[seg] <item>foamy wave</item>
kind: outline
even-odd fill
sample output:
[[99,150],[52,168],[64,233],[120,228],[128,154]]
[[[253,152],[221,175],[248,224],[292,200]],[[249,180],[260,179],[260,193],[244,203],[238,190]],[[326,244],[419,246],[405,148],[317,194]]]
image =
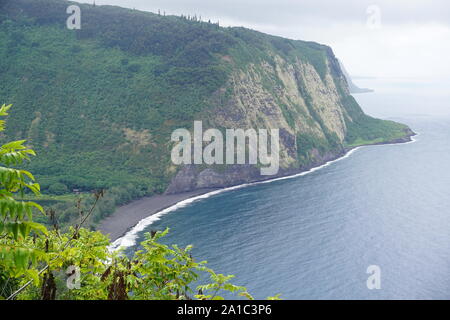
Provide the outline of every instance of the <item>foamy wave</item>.
[[151,215],[148,217],[143,219],[128,232],[122,237],[114,241],[109,248],[112,250],[116,250],[125,248],[130,247],[135,245],[138,234],[143,231],[147,227],[157,221],[161,219],[161,217],[168,213],[175,211],[181,208],[185,207],[198,200],[205,199],[223,192],[229,191],[245,187],[250,184],[244,184],[236,186],[213,191],[197,196],[187,199],[181,201],[163,210]]
[[[329,161],[321,166],[315,167],[307,171],[289,176],[276,178],[268,180],[248,183],[213,191],[181,201],[163,210],[151,215],[148,217],[143,219],[122,237],[113,242],[109,249],[113,251],[130,247],[135,245],[139,233],[168,213],[172,212],[189,205],[195,202],[221,193],[238,189],[254,185],[270,183],[283,180],[291,179],[306,175],[329,166],[332,164],[352,156],[351,155],[364,146],[360,146],[352,149],[343,156],[337,159]],[[412,141],[402,144],[409,144],[418,141],[414,138],[419,135],[418,133],[415,137],[411,137]],[[386,144],[384,145],[373,145],[376,146],[387,146],[393,144]]]

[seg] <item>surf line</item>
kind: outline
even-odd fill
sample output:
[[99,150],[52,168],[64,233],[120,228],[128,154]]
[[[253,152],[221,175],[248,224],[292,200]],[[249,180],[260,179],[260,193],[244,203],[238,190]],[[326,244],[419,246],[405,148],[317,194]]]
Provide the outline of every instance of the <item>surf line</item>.
[[364,147],[377,147],[397,145],[404,145],[413,143],[417,141],[415,138],[420,134],[411,137],[411,141],[404,143],[399,143],[385,144],[361,146],[353,148],[341,157],[334,160],[329,161],[324,164],[303,172],[288,176],[243,184],[212,191],[204,194],[183,200],[169,207],[151,215],[143,219],[124,235],[113,242],[109,248],[112,252],[120,249],[124,249],[135,245],[139,233],[143,231],[147,227],[155,222],[160,220],[162,216],[187,206],[199,200],[205,199],[213,196],[222,193],[255,185],[270,183],[278,181],[297,178],[314,172],[329,166],[332,164],[347,158],[351,156],[356,151]]

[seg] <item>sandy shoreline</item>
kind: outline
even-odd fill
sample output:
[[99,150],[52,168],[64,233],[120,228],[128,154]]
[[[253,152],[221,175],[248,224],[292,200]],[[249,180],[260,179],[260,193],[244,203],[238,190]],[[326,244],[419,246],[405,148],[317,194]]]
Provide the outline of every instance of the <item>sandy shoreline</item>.
[[111,241],[114,241],[125,234],[143,219],[169,207],[181,201],[200,195],[216,190],[217,189],[202,189],[189,192],[167,195],[156,195],[133,201],[126,205],[118,207],[116,211],[110,216],[102,220],[96,229],[105,234],[109,234]]

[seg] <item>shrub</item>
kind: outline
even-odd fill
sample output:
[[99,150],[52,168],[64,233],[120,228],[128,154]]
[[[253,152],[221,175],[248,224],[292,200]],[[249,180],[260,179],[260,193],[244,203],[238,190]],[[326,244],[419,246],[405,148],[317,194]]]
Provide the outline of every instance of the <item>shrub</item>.
[[61,183],[54,183],[56,184],[52,184],[48,189],[48,191],[52,194],[57,195],[61,195],[65,194],[69,192],[69,190],[65,184]]

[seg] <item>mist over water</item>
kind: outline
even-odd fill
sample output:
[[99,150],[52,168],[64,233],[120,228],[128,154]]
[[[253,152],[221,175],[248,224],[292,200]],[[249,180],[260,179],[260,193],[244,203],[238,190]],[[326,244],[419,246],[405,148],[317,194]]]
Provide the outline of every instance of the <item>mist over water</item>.
[[[415,143],[360,148],[348,157],[329,166],[302,177],[246,187],[215,195],[169,213],[148,227],[144,232],[170,227],[171,231],[165,242],[169,244],[194,245],[193,255],[199,260],[208,260],[208,265],[219,273],[236,275],[233,283],[246,286],[257,299],[281,293],[283,299],[450,299],[450,83],[417,81],[404,79],[355,80],[357,85],[375,89],[375,93],[356,95],[356,99],[368,114],[405,123],[420,134]],[[368,290],[366,284],[367,277],[366,270],[369,265],[378,265],[381,269],[381,290]],[[141,232],[138,242],[144,239]]]

